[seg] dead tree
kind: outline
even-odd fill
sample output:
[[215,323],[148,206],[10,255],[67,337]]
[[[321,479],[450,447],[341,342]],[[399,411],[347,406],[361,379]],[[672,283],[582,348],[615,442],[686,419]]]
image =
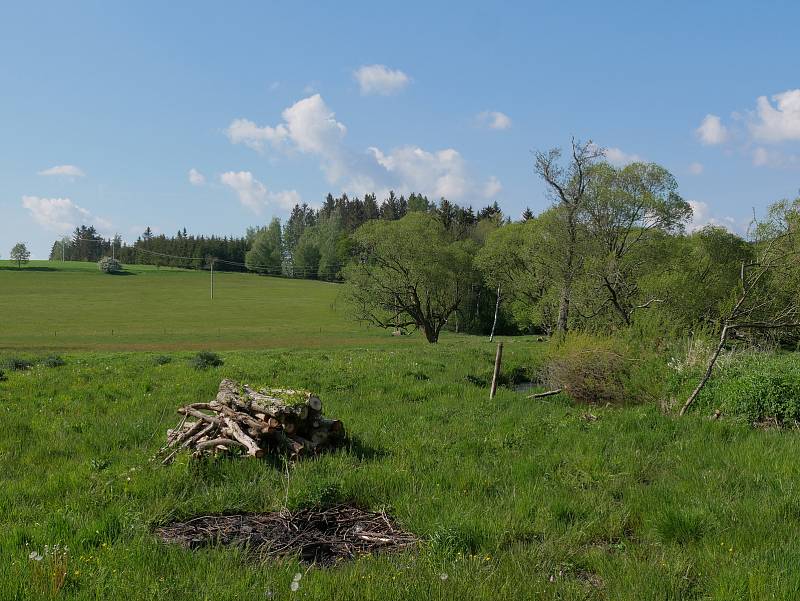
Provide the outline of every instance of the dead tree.
[[573,284],[580,259],[578,255],[579,215],[583,206],[590,179],[591,167],[597,159],[603,156],[603,150],[591,142],[581,143],[573,139],[571,145],[571,155],[569,163],[566,167],[560,164],[562,152],[558,147],[545,152],[536,152],[535,170],[548,186],[550,193],[563,217],[564,225],[564,241],[563,258],[560,268],[562,280],[559,301],[559,310],[556,328],[557,333],[563,334],[567,331]]

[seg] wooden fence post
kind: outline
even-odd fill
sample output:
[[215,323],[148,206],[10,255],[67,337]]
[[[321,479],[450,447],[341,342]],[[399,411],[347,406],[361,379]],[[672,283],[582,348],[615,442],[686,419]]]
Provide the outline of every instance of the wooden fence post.
[[490,393],[490,400],[494,398],[496,391],[497,387],[497,383],[500,370],[502,357],[503,344],[501,341],[498,345],[496,355],[493,374]]

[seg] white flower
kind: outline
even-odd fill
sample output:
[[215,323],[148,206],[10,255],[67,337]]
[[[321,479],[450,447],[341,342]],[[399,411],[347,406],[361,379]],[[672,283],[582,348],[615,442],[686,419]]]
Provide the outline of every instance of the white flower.
[[441,573],[440,575],[440,579],[443,581],[447,580],[448,578],[448,574],[446,573]]
[[299,572],[294,574],[293,580],[294,582],[298,582],[300,581],[302,577],[302,573]]
[[298,591],[300,587],[300,585],[298,581],[293,581],[290,586],[291,591],[294,592]]
[[40,561],[44,558],[36,551],[34,551],[29,554],[29,559],[32,560],[36,561]]

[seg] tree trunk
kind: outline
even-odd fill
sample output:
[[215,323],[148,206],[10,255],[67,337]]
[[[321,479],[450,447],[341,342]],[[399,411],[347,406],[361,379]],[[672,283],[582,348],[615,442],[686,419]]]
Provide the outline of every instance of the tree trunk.
[[438,342],[439,333],[438,329],[430,325],[424,324],[423,327],[423,331],[425,335],[426,339],[429,343],[433,344]]
[[728,329],[728,325],[725,325],[722,330],[719,342],[715,351],[710,360],[703,377],[684,404],[680,411],[679,415],[684,415],[688,408],[695,400],[703,387],[709,379],[716,361],[718,358],[724,346],[727,337]]

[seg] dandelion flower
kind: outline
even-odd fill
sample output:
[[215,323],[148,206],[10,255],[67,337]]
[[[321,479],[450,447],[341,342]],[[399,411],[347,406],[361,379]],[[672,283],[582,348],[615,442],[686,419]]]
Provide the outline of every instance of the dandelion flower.
[[294,582],[298,582],[300,581],[302,577],[302,573],[298,572],[294,574],[293,580]]
[[440,578],[442,581],[446,581],[448,578],[448,574],[443,572],[443,573],[440,574]]
[[290,588],[291,591],[294,592],[298,591],[300,587],[300,585],[298,581],[292,581]]

